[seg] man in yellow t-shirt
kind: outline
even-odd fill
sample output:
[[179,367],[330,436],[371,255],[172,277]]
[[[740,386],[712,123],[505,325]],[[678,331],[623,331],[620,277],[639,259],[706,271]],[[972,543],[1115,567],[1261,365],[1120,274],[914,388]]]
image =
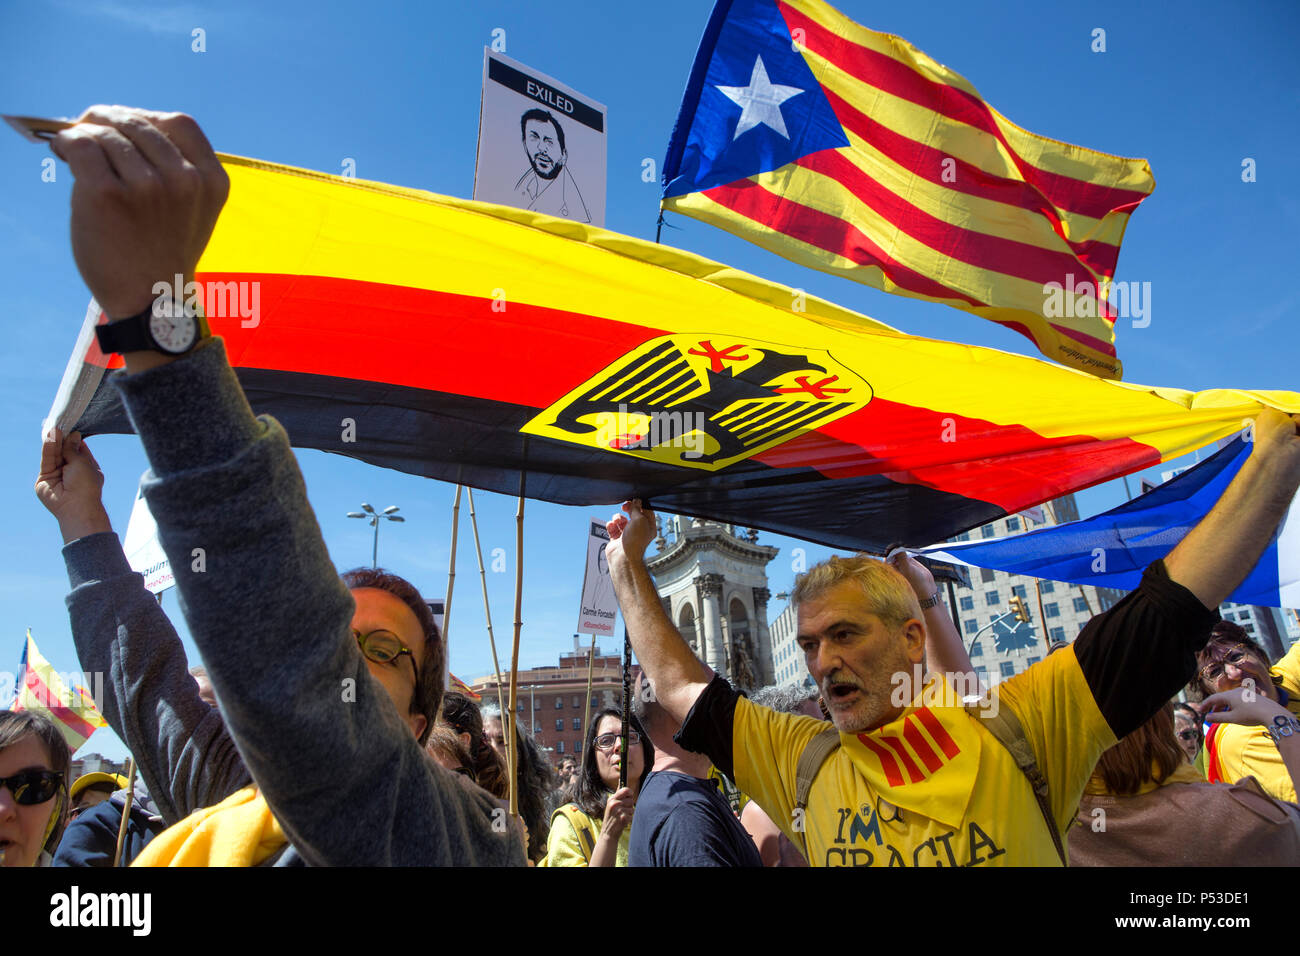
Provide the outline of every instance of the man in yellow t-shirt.
[[[926,675],[926,623],[913,587],[894,568],[867,558],[831,559],[797,579],[793,598],[798,610],[797,640],[839,732],[839,745],[814,777],[805,813],[796,808],[798,756],[825,725],[808,717],[778,714],[749,703],[697,658],[664,612],[643,556],[656,531],[654,515],[632,500],[608,525],[611,538],[607,558],[631,643],[663,707],[682,725],[675,739],[685,749],[706,754],[798,844],[805,835],[811,865],[1055,865],[1060,861],[1028,779],[983,721],[969,715],[947,675]],[[1256,421],[1253,453],[1213,509],[1166,558],[1149,566],[1138,589],[1087,625],[1074,644],[1004,683],[991,695],[990,708],[1007,707],[1018,719],[1038,769],[1047,781],[1050,817],[1063,840],[1099,753],[1150,718],[1195,672],[1195,654],[1206,642],[1219,605],[1258,560],[1300,484],[1300,417],[1269,410]]]
[[[1250,637],[1241,626],[1229,621],[1221,621],[1214,625],[1210,639],[1198,656],[1198,679],[1201,689],[1208,695],[1237,688],[1249,681],[1259,693],[1287,708],[1296,717],[1300,717],[1300,641],[1270,668],[1263,648]],[[1204,746],[1206,777],[1211,782],[1235,783],[1247,776],[1253,776],[1268,794],[1284,801],[1297,802],[1296,790],[1273,738],[1265,726],[1223,723],[1210,725]],[[1300,732],[1299,724],[1293,730]]]

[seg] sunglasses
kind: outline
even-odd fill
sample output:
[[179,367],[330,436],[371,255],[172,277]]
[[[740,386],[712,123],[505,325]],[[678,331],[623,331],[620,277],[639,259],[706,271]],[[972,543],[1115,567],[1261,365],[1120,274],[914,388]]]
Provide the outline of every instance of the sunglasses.
[[365,658],[379,664],[394,664],[399,656],[407,654],[410,658],[417,687],[419,681],[418,668],[412,651],[403,645],[398,637],[387,631],[375,631],[364,635],[354,629],[353,634]]
[[6,778],[0,778],[0,788],[8,788],[13,795],[15,802],[20,805],[37,805],[52,799],[63,785],[63,775],[58,772],[46,770],[25,770]]
[[1229,648],[1222,657],[1206,665],[1200,672],[1199,677],[1212,684],[1217,682],[1225,673],[1225,664],[1237,666],[1247,661],[1249,654],[1249,650],[1245,644],[1236,644]]
[[[606,752],[613,750],[620,739],[621,735],[616,733],[607,733],[596,737],[594,741],[595,746],[598,750]],[[634,731],[629,731],[628,741],[629,747],[640,745],[641,741],[640,735]]]

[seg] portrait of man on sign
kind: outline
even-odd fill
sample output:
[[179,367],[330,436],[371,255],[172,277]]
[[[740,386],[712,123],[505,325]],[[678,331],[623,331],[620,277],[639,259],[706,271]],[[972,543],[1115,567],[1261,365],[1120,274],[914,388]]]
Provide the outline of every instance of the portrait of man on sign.
[[549,111],[533,107],[519,117],[522,141],[530,166],[517,181],[514,188],[521,207],[583,222],[591,222],[591,217],[575,181],[567,166],[568,159],[563,128]]

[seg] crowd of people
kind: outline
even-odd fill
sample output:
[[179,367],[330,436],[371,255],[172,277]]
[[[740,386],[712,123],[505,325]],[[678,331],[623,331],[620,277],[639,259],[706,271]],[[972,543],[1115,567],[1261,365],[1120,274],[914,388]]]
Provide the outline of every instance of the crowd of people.
[[[409,581],[381,569],[337,573],[330,561],[286,435],[275,419],[254,417],[223,350],[198,317],[175,310],[169,323],[194,322],[194,341],[173,351],[144,336],[115,381],[152,466],[143,488],[171,562],[203,669],[194,671],[173,626],[127,561],[101,501],[103,476],[81,435],[51,432],[42,444],[37,496],[58,522],[70,584],[68,611],[82,669],[105,674],[104,716],[132,753],[140,779],[71,779],[68,747],[51,721],[29,712],[0,712],[0,855],[6,865],[365,865],[554,866],[1093,865],[1300,862],[1300,643],[1278,662],[1216,611],[1267,546],[1300,483],[1300,417],[1267,410],[1255,421],[1253,454],[1212,511],[1120,603],[1093,618],[1074,641],[1000,685],[969,694],[972,666],[928,570],[909,556],[831,558],[797,579],[798,643],[817,689],[767,688],[749,697],[701,662],[665,613],[644,558],[657,529],[653,512],[630,500],[609,523],[608,568],[642,673],[629,714],[613,708],[592,715],[579,759],[554,766],[530,733],[492,707],[443,689],[444,645],[427,605]],[[73,247],[81,273],[110,320],[149,324],[157,277],[192,274],[226,196],[227,178],[197,124],[184,116],[97,106],[53,143],[74,174]],[[506,743],[512,733],[517,764],[512,787]],[[187,558],[200,545],[208,556],[200,569]]]

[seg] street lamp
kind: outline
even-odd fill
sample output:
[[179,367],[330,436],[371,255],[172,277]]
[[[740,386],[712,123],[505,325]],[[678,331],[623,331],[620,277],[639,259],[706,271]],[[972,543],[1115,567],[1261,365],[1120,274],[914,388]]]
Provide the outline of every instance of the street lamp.
[[375,528],[374,543],[372,558],[372,568],[377,568],[377,548],[380,518],[384,518],[389,521],[404,522],[404,518],[394,513],[400,510],[398,506],[390,506],[377,513],[369,503],[362,503],[362,512],[348,512],[346,517],[353,518],[368,519],[371,526]]

